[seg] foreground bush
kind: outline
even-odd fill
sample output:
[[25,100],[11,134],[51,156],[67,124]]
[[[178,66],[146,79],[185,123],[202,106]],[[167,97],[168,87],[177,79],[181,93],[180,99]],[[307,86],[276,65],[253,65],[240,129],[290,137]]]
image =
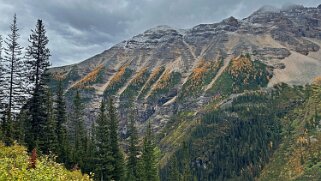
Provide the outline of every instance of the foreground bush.
[[71,171],[67,170],[64,166],[53,161],[47,157],[41,157],[37,158],[36,165],[36,169],[29,169],[29,157],[26,150],[23,146],[15,145],[10,147],[6,147],[0,142],[0,180],[31,180],[35,181],[56,180],[66,180],[70,181],[75,180],[90,180],[89,175],[84,175],[79,171]]

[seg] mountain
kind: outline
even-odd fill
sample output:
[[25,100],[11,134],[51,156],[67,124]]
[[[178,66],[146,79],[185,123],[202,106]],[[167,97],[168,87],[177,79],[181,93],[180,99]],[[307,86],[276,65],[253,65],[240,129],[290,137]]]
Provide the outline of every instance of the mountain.
[[[274,158],[274,153],[284,156],[282,149],[292,144],[283,141],[284,137],[279,128],[287,124],[285,116],[289,116],[298,122],[300,118],[295,112],[305,113],[309,118],[314,116],[303,106],[312,104],[310,99],[309,86],[302,87],[307,84],[319,85],[321,72],[321,6],[309,8],[295,5],[279,9],[272,7],[263,7],[242,20],[230,17],[218,23],[198,25],[190,29],[177,30],[167,26],[157,26],[120,43],[101,53],[80,63],[51,69],[51,86],[54,90],[58,81],[62,79],[69,108],[73,96],[78,89],[86,103],[87,121],[88,127],[94,119],[102,97],[115,96],[120,118],[121,135],[125,138],[129,103],[133,100],[139,116],[139,132],[143,133],[147,122],[151,121],[153,129],[157,133],[157,140],[163,153],[160,163],[163,175],[169,171],[169,160],[175,156],[180,160],[185,153],[182,145],[186,142],[194,153],[189,157],[193,174],[202,179],[220,179],[235,178],[240,179],[257,178],[262,170],[263,176],[259,179],[266,180],[270,172],[274,172],[279,158]],[[238,146],[250,154],[228,152],[234,148],[225,147],[223,142],[234,146],[239,143],[228,138],[244,141]],[[237,155],[245,160],[212,159],[211,152],[226,158],[233,158]],[[304,125],[295,122],[294,130],[304,130]],[[294,133],[286,138],[297,139],[298,135]],[[290,168],[280,174],[290,173],[295,168]],[[303,167],[301,164],[301,172],[297,172],[296,179],[302,174]],[[253,143],[248,140],[256,138],[261,141]],[[213,162],[223,166],[217,168]],[[290,162],[292,157],[282,162]],[[228,163],[233,163],[234,171]],[[297,151],[302,148],[292,147]],[[225,150],[225,152],[215,152],[218,150]],[[256,121],[262,119],[262,124]],[[308,157],[305,152],[302,157]],[[238,131],[243,128],[246,132]],[[163,181],[168,178],[163,176]]]
[[[248,86],[243,89],[258,89],[262,87],[271,86],[280,82],[303,85],[312,81],[314,77],[321,75],[321,54],[320,50],[321,42],[321,8],[307,8],[300,6],[293,6],[283,9],[279,9],[268,7],[263,7],[246,18],[241,20],[230,17],[218,23],[210,24],[201,24],[189,29],[177,30],[167,26],[159,26],[148,30],[116,45],[102,53],[77,64],[51,69],[54,79],[63,78],[67,96],[80,87],[88,104],[88,110],[98,109],[99,102],[103,96],[116,95],[121,112],[125,112],[126,104],[129,99],[134,99],[139,109],[139,114],[142,121],[151,120],[158,129],[162,128],[168,120],[169,116],[187,108],[196,109],[212,101],[213,97],[222,95],[222,90],[217,90],[217,84],[220,84],[220,80],[230,65],[231,60],[247,53],[255,67],[268,77],[262,84],[254,87]],[[242,90],[231,90],[230,93],[242,92]]]

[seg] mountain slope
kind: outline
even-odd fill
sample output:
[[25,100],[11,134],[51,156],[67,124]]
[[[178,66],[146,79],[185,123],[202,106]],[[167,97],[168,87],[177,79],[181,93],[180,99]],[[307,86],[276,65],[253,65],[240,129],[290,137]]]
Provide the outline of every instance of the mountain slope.
[[[173,130],[167,130],[169,134],[161,143],[162,149],[166,151],[161,162],[162,172],[161,171],[162,180],[168,180],[173,168],[172,163],[176,159],[179,174],[184,175],[184,169],[187,163],[192,175],[196,176],[198,180],[312,180],[319,180],[321,175],[320,170],[320,131],[321,89],[320,84],[314,84],[311,86],[298,86],[290,87],[285,84],[281,84],[269,89],[263,91],[259,90],[248,92],[233,98],[230,104],[210,110],[202,116],[201,121],[193,121],[189,119],[180,119],[171,124],[178,124],[177,128]],[[187,124],[193,124],[193,126],[188,128],[182,139],[182,135],[177,133]],[[168,149],[171,141],[172,145],[176,145],[176,151],[169,153]],[[180,144],[176,144],[178,139],[180,139]]]
[[[51,69],[54,79],[63,78],[67,95],[72,95],[75,89],[81,88],[82,93],[89,105],[87,111],[94,112],[103,96],[115,95],[121,111],[121,117],[125,118],[127,100],[134,98],[139,108],[139,115],[142,121],[149,119],[155,122],[154,127],[163,127],[170,116],[183,109],[196,109],[212,101],[212,96],[216,96],[218,92],[210,91],[215,83],[220,81],[220,77],[224,76],[223,70],[228,64],[230,60],[241,55],[249,54],[252,61],[257,60],[271,67],[270,72],[273,76],[269,82],[269,86],[282,82],[293,84],[307,84],[315,77],[321,74],[321,49],[321,39],[320,30],[321,8],[306,8],[299,6],[294,6],[290,8],[281,10],[268,8],[262,8],[243,20],[238,20],[232,17],[226,19],[221,22],[212,24],[202,24],[186,30],[176,30],[167,26],[155,27],[116,45],[102,53],[80,63],[73,65]],[[160,69],[162,73],[157,74]]]

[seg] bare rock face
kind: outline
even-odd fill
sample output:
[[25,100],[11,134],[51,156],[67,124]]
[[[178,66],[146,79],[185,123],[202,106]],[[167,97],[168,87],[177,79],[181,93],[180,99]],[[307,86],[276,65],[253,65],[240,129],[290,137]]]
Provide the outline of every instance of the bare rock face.
[[[99,102],[103,97],[114,96],[120,111],[121,125],[125,126],[129,102],[133,99],[138,110],[141,127],[145,124],[146,120],[151,120],[156,130],[160,130],[173,115],[181,111],[196,110],[219,96],[222,92],[210,92],[211,88],[216,85],[226,70],[232,58],[242,55],[249,55],[253,61],[258,60],[274,68],[275,80],[280,75],[285,76],[288,71],[292,75],[283,80],[287,83],[306,84],[313,79],[315,74],[321,73],[321,55],[320,51],[321,41],[321,4],[316,8],[308,8],[301,6],[291,6],[280,9],[267,6],[260,9],[241,21],[232,16],[218,23],[208,24],[201,24],[189,29],[177,30],[167,26],[159,26],[148,30],[127,40],[123,41],[98,55],[77,64],[63,67],[54,68],[50,70],[53,76],[53,88],[57,79],[63,79],[67,98],[67,104],[71,105],[71,98],[76,89],[80,89],[87,106],[88,124],[94,119],[92,115],[99,106]],[[301,70],[299,76],[307,76],[299,80],[291,79],[297,71],[290,71],[291,67],[299,68],[291,62],[297,62],[299,56],[301,63],[307,61],[310,68],[306,70],[313,73],[304,74]]]
[[256,55],[257,54],[261,56],[261,58],[264,57],[266,59],[279,59],[281,60],[291,55],[290,51],[285,48],[275,48],[269,47],[265,47],[262,49],[258,49],[254,50],[254,54]]

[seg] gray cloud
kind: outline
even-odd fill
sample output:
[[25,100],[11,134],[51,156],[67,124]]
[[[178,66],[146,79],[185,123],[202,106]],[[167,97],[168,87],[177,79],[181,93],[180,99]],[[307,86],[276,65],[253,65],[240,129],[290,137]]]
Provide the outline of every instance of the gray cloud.
[[107,49],[113,45],[121,41],[144,31],[149,28],[159,25],[167,25],[177,28],[189,28],[201,23],[214,23],[230,16],[234,16],[241,19],[249,15],[254,11],[264,5],[271,5],[279,7],[289,3],[301,4],[305,6],[316,6],[321,3],[316,0],[271,0],[267,1],[259,0],[45,0],[0,0],[0,34],[6,36],[14,13],[17,13],[18,23],[21,35],[21,44],[27,47],[27,39],[31,29],[33,29],[38,18],[43,19],[45,23],[50,42],[49,47],[52,53],[51,59],[53,66],[58,66],[78,62],[90,57]]

